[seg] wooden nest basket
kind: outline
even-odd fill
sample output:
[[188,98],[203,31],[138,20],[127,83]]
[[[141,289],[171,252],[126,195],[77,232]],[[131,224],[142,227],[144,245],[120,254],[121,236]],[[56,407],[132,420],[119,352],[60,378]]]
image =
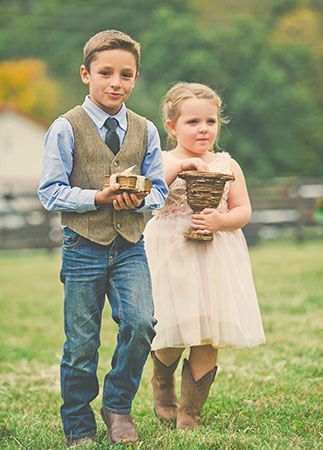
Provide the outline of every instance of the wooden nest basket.
[[[127,175],[117,174],[115,182],[121,185],[119,191],[124,192],[135,193],[146,192],[150,192],[152,187],[152,181],[148,178],[136,175]],[[104,187],[110,187],[110,176],[105,174],[104,179]]]

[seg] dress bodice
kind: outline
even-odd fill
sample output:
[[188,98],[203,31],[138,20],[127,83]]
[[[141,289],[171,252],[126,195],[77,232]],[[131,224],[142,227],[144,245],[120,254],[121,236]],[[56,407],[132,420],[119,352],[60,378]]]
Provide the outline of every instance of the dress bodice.
[[[169,194],[164,207],[162,209],[154,211],[152,215],[159,217],[181,214],[181,215],[192,214],[192,210],[187,202],[186,187],[186,181],[178,177],[177,177],[169,187]],[[230,165],[230,155],[226,152],[219,152],[215,154],[215,158],[208,164],[209,168],[209,171],[230,174],[232,173]],[[217,209],[221,212],[226,212],[228,209],[228,205],[229,181],[225,185],[223,196]],[[169,152],[163,151],[163,159],[167,164],[171,164],[171,159],[179,160]]]

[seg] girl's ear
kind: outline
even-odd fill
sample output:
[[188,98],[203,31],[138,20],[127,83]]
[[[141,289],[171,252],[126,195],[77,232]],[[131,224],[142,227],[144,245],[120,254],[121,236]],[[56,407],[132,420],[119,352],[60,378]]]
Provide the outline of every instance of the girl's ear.
[[168,131],[172,136],[176,136],[176,122],[172,121],[168,119],[168,120],[165,121],[165,124]]
[[80,73],[81,79],[84,84],[88,85],[90,81],[90,75],[85,66],[83,65],[81,65],[80,68]]

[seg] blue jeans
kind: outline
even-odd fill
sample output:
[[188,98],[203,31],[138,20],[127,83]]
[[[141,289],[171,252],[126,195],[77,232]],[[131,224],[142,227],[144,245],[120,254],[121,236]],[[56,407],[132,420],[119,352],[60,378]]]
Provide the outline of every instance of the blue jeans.
[[65,435],[70,439],[75,439],[96,434],[96,425],[94,415],[90,402],[98,395],[99,387],[97,376],[98,354],[102,312],[107,294],[112,311],[112,317],[118,325],[117,344],[112,358],[111,369],[105,376],[103,391],[103,406],[108,412],[120,414],[130,414],[132,401],[137,391],[145,362],[150,351],[152,339],[155,335],[154,327],[156,322],[153,316],[153,305],[150,274],[142,238],[135,245],[118,236],[109,247],[100,245],[86,239],[66,227],[64,231],[63,257],[61,280],[64,284],[65,299],[64,304],[64,325],[66,337],[61,365],[61,387],[63,402],[61,413]]

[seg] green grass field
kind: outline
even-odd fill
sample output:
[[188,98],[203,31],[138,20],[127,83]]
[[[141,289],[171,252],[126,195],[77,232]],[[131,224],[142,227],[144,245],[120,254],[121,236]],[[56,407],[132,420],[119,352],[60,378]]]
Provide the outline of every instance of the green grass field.
[[[112,448],[128,448],[154,450],[197,449],[322,449],[322,389],[321,364],[322,342],[320,309],[323,295],[323,242],[316,242],[302,245],[275,243],[252,248],[250,252],[268,344],[252,349],[219,351],[219,372],[202,415],[203,424],[197,431],[178,432],[172,427],[159,423],[153,414],[150,381],[152,369],[151,362],[147,362],[140,388],[134,403],[133,413],[142,441],[131,447],[117,445]],[[64,449],[64,438],[60,421],[59,364],[63,342],[63,291],[59,281],[60,255],[40,252],[0,253],[0,444],[0,449]],[[109,306],[105,310],[100,357],[99,376],[101,385],[105,371],[110,368],[110,359],[115,341],[115,327],[110,318]],[[93,404],[98,420],[98,434],[96,443],[82,448],[109,449],[105,428],[99,416],[100,396]]]

